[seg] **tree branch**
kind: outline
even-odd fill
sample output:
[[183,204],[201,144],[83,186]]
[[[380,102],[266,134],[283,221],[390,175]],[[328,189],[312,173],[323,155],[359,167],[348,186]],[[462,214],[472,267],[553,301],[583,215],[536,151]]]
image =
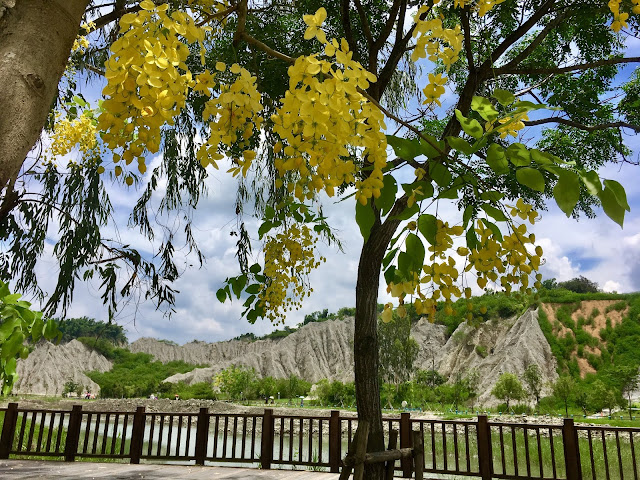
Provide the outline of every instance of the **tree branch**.
[[529,121],[524,122],[525,126],[533,126],[551,123],[556,123],[573,127],[589,132],[604,130],[611,128],[628,128],[633,130],[637,133],[640,133],[640,126],[620,121],[594,125],[585,125],[578,122],[560,117],[552,117]]
[[514,44],[527,33],[530,29],[534,27],[540,19],[546,15],[555,2],[555,0],[547,0],[530,18],[503,40],[503,42],[490,54],[488,59],[483,63],[480,69],[485,72],[489,71],[492,67],[494,62],[499,58]]
[[507,68],[507,66],[501,67],[494,70],[496,75],[508,74],[529,75],[551,75],[562,74],[576,71],[580,71],[607,65],[612,65],[624,63],[640,63],[640,57],[619,57],[615,58],[605,59],[586,63],[563,67],[545,68]]
[[349,14],[349,10],[350,0],[341,0],[341,16],[342,24],[345,35],[345,39],[347,40],[348,44],[352,46],[351,48],[355,53],[357,50],[355,41],[351,27],[351,24]]
[[469,14],[470,7],[467,5],[464,9],[460,9],[460,15],[461,23],[463,28],[464,36],[464,45],[468,66],[470,74],[476,70],[474,63],[471,41]]
[[354,0],[362,25],[365,36],[367,43],[369,49],[372,50],[375,43],[371,33],[370,25],[367,17],[363,7],[360,0]]
[[394,0],[391,8],[389,12],[389,16],[381,32],[380,36],[374,43],[374,48],[377,52],[383,47],[393,28],[396,21],[396,18],[401,4],[403,4],[406,10],[406,0]]
[[275,50],[243,31],[239,33],[239,37],[243,39],[248,43],[255,46],[266,53],[271,56],[282,60],[289,63],[295,63],[295,59]]

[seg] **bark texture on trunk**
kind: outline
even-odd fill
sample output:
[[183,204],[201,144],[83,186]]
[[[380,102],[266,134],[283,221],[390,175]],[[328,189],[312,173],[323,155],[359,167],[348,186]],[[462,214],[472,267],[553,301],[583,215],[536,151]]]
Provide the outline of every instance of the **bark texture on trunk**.
[[78,33],[81,18],[90,0],[3,0],[0,5],[0,193],[14,182],[27,155],[38,140],[54,98],[74,41]]
[[[356,305],[354,339],[354,368],[357,410],[359,420],[369,421],[370,427],[367,452],[377,452],[385,450],[380,399],[380,389],[378,372],[379,360],[377,326],[378,315],[377,310],[377,303],[382,261],[388,246],[400,222],[391,219],[406,207],[406,200],[398,200],[384,224],[380,224],[379,215],[372,229],[369,239],[364,244],[360,255],[356,289]],[[384,480],[384,464],[373,464],[366,467],[365,476],[368,480]]]

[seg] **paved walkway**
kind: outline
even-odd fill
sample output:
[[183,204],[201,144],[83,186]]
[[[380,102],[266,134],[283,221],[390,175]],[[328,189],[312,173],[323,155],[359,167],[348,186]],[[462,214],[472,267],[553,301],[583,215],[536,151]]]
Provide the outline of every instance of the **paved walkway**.
[[24,480],[37,479],[55,479],[84,480],[93,479],[126,480],[140,479],[155,480],[177,479],[200,480],[222,479],[231,480],[335,480],[339,479],[339,474],[322,473],[299,470],[262,470],[245,468],[175,465],[167,465],[145,464],[137,465],[114,463],[64,462],[56,461],[16,460],[0,460],[0,479]]

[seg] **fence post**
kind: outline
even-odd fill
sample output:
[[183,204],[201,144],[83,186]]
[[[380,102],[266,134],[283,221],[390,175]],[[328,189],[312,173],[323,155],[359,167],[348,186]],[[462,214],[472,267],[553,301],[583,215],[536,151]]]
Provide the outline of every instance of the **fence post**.
[[487,417],[486,415],[478,415],[477,430],[478,459],[480,475],[483,480],[491,480],[493,469],[492,449],[491,440],[491,432]]
[[210,418],[209,415],[208,408],[201,407],[198,415],[196,435],[195,456],[195,461],[197,465],[204,465],[205,458],[206,458]]
[[[134,415],[133,425],[132,429],[130,449],[130,464],[139,464],[141,459],[143,446],[146,415],[144,406],[138,406]],[[153,441],[149,438],[149,442]]]
[[339,473],[341,458],[341,427],[340,412],[332,409],[329,421],[329,455],[330,473]]
[[274,432],[274,426],[273,409],[265,409],[263,417],[261,443],[261,458],[260,460],[262,469],[270,469],[273,456]]
[[[406,412],[402,412],[400,420],[400,448],[412,448],[412,432],[410,413]],[[402,478],[411,478],[412,474],[412,458],[401,458]]]
[[567,480],[578,480],[582,479],[580,456],[579,446],[577,434],[577,430],[575,428],[573,419],[565,418],[562,429],[566,474]]
[[73,462],[77,453],[82,420],[82,405],[73,405],[69,421],[64,453],[65,453],[65,462]]
[[14,439],[18,413],[18,403],[9,403],[6,410],[0,438],[0,459],[8,459],[12,448]]

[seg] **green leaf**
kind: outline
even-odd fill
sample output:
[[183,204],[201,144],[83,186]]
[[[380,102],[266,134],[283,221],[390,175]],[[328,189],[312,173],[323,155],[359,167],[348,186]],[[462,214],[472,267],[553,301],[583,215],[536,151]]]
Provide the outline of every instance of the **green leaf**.
[[541,151],[537,149],[531,149],[530,151],[531,159],[539,165],[548,165],[556,163],[562,163],[560,159],[553,155],[546,152]]
[[507,218],[501,210],[489,204],[482,204],[481,207],[486,213],[497,221],[505,221],[508,219]]
[[235,294],[237,298],[239,298],[245,285],[247,281],[247,277],[245,275],[241,275],[239,276],[231,279],[231,285],[233,293]]
[[227,297],[225,289],[221,288],[217,290],[216,295],[217,298],[219,302],[224,303]]
[[428,214],[422,214],[418,219],[417,225],[420,232],[431,245],[436,245],[437,224],[437,220],[435,216]]
[[449,185],[452,179],[452,175],[451,174],[447,167],[438,161],[430,161],[429,164],[429,174],[432,179],[441,187],[445,187]]
[[366,243],[369,237],[372,228],[375,222],[375,216],[374,212],[370,203],[363,205],[357,200],[356,207],[355,218],[365,242]]
[[406,253],[412,258],[413,262],[413,271],[419,271],[422,267],[424,263],[425,251],[424,245],[418,236],[410,232],[407,237],[405,242],[406,248]]
[[382,263],[383,268],[386,268],[391,262],[395,257],[396,254],[398,250],[398,247],[394,249],[390,250],[385,256]]
[[384,184],[379,197],[375,199],[375,203],[376,207],[380,210],[383,216],[387,214],[391,209],[396,199],[396,195],[398,190],[396,179],[390,174],[388,174],[383,176],[383,182]]
[[[444,142],[438,140],[433,136],[422,132],[422,137],[419,141],[420,149],[420,153],[426,156],[427,158],[432,159],[441,157],[444,149]],[[428,143],[425,139],[429,140]]]
[[16,356],[20,349],[25,338],[24,334],[16,329],[10,337],[5,340],[2,345],[0,356],[5,361],[10,358]]
[[274,216],[275,215],[275,211],[273,207],[269,205],[268,204],[265,208],[265,217],[267,220],[271,220]]
[[481,219],[481,220],[485,225],[485,226],[491,230],[495,238],[500,241],[503,241],[503,237],[502,233],[500,229],[497,225],[486,219]]
[[550,108],[544,104],[538,104],[528,101],[516,101],[513,106],[517,111],[522,112],[526,112],[534,110],[545,109],[549,109],[553,110],[556,108]]
[[498,191],[488,191],[481,193],[480,198],[482,200],[494,202],[499,202],[503,197],[504,199],[504,194]]
[[467,247],[471,250],[472,250],[477,247],[478,243],[478,241],[473,225],[471,225],[469,229],[468,229],[466,233],[466,237]]
[[602,190],[602,185],[598,173],[592,170],[587,172],[584,171],[580,172],[581,177],[584,184],[590,194],[594,196],[598,196]]
[[250,284],[245,290],[246,292],[251,295],[255,295],[259,293],[260,292],[262,288],[260,284]]
[[409,139],[392,135],[388,135],[386,136],[388,144],[393,148],[396,155],[401,158],[408,160],[413,160],[417,156],[422,154],[419,139]]
[[412,257],[408,253],[401,251],[398,255],[398,271],[405,279],[409,279],[414,276],[410,273],[413,272],[413,262]]
[[50,340],[57,336],[61,333],[58,328],[56,323],[53,319],[49,319],[46,323],[43,330],[43,336],[48,340]]
[[425,200],[423,199],[428,198],[433,197],[434,191],[433,185],[429,182],[423,181],[417,181],[411,184],[401,184],[402,188],[407,195],[414,195],[417,201]]
[[74,95],[73,97],[73,101],[77,104],[83,108],[85,108],[89,105],[87,103],[83,98],[78,95]]
[[493,121],[497,119],[499,115],[499,112],[495,108],[491,102],[491,101],[486,98],[478,96],[474,96],[472,100],[471,109],[479,113],[482,118],[487,121]]
[[484,133],[484,131],[482,127],[478,121],[474,119],[469,119],[462,114],[457,108],[455,112],[456,117],[461,125],[463,130],[469,135],[474,138],[478,139],[482,137]]
[[545,187],[545,181],[543,175],[537,170],[533,168],[527,167],[517,169],[516,174],[516,178],[519,183],[532,189],[538,191],[543,192]]
[[474,211],[473,205],[467,205],[463,213],[463,225],[466,229],[466,227],[471,219]]
[[613,193],[619,205],[625,209],[626,211],[630,211],[630,207],[627,201],[626,193],[623,186],[619,182],[612,180],[605,179],[603,183],[604,183],[605,188],[609,188]]
[[266,221],[261,224],[261,225],[258,230],[258,234],[260,239],[262,238],[264,234],[265,234],[273,228],[274,224],[270,221]]
[[255,274],[259,273],[261,270],[261,265],[257,263],[255,263],[249,268],[249,272]]
[[384,275],[385,280],[387,284],[389,284],[395,279],[396,271],[396,267],[392,265],[392,266],[385,270]]
[[553,190],[554,197],[560,209],[569,217],[573,211],[580,197],[580,181],[577,174],[568,170],[561,170],[558,180]]
[[495,173],[501,175],[509,172],[508,162],[506,156],[504,149],[500,145],[496,144],[491,144],[487,151],[486,162]]
[[505,106],[509,105],[515,101],[516,97],[510,92],[502,89],[496,88],[491,96],[496,99],[501,105]]
[[531,156],[529,151],[526,146],[520,143],[514,143],[509,146],[506,151],[507,156],[514,165],[518,167],[526,166],[530,165],[531,161]]
[[609,186],[605,186],[598,196],[601,202],[605,214],[622,227],[623,227],[625,212],[625,208],[619,204],[614,192]]
[[466,155],[471,155],[474,153],[474,149],[472,145],[471,145],[465,140],[461,138],[457,137],[450,136],[447,137],[447,141],[451,148],[460,152]]

